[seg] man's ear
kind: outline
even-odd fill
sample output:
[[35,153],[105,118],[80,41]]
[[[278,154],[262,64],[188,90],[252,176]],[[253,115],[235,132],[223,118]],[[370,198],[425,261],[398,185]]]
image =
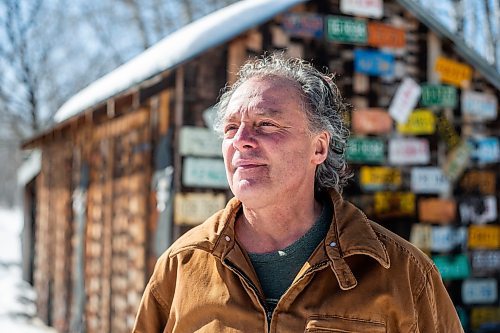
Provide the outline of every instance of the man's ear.
[[325,131],[320,133],[316,135],[315,140],[315,151],[313,159],[313,162],[317,165],[321,164],[322,163],[326,160],[328,153],[330,141],[330,135],[329,133]]

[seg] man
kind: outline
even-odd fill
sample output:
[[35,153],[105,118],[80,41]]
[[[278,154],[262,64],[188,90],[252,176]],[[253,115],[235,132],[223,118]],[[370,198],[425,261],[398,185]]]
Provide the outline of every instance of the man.
[[342,188],[350,176],[343,154],[348,134],[341,120],[345,107],[333,80],[303,61],[275,55],[249,62],[240,71],[238,81],[223,94],[219,103],[217,128],[223,135],[222,149],[229,185],[234,195],[225,208],[177,240],[160,258],[144,293],[133,332],[427,332],[463,332],[454,307],[431,260],[408,242],[366,218],[362,212],[341,197]]

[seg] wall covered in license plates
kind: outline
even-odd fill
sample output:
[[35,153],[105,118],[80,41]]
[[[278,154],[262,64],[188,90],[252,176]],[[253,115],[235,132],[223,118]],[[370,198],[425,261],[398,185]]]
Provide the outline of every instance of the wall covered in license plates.
[[[360,1],[330,1],[326,12],[304,13],[299,12],[283,15],[281,25],[291,44],[299,44],[291,50],[300,50],[299,55],[318,59],[311,51],[312,46],[324,53],[329,69],[339,74],[337,81],[347,100],[353,104],[353,110],[345,117],[350,125],[352,135],[346,155],[356,176],[354,182],[346,189],[345,196],[367,212],[369,217],[410,240],[433,259],[443,278],[466,330],[470,332],[499,331],[500,313],[498,290],[500,271],[500,225],[498,215],[498,178],[500,174],[500,121],[498,115],[498,89],[487,83],[473,67],[454,53],[451,43],[434,35],[408,12],[391,1],[370,2],[374,8],[353,6],[347,11],[346,4]],[[312,33],[311,27],[320,27],[319,20],[325,25],[321,45],[319,32]]]
[[[303,2],[246,31],[234,34],[231,40],[219,44],[175,66],[154,73],[155,77],[132,85],[124,91],[90,107],[27,144],[42,149],[42,167],[36,182],[36,228],[34,276],[39,317],[62,332],[79,330],[74,328],[84,324],[88,332],[130,332],[141,293],[157,258],[173,240],[223,207],[230,196],[220,149],[220,141],[211,130],[215,102],[226,81],[234,82],[237,69],[247,58],[271,51],[305,59],[336,74],[335,81],[352,108],[344,116],[352,135],[345,153],[355,176],[343,195],[362,209],[372,219],[411,241],[431,257],[440,271],[467,332],[500,331],[500,304],[498,294],[500,267],[499,177],[500,173],[500,119],[498,115],[499,74],[484,76],[484,67],[461,57],[453,40],[441,37],[416,17],[406,0],[315,0]],[[447,15],[451,1],[415,1],[434,9],[435,16],[451,24]],[[470,37],[472,16],[467,12],[468,27],[465,32]]]
[[[344,117],[352,132],[346,156],[356,176],[343,195],[366,212],[369,217],[411,241],[432,258],[440,271],[467,332],[480,332],[488,327],[500,327],[498,287],[500,272],[500,226],[498,214],[500,163],[500,120],[498,116],[498,83],[492,85],[468,62],[455,53],[453,43],[436,35],[397,1],[316,1],[297,7],[247,36],[244,55],[258,54],[263,50],[275,49],[313,61],[319,68],[324,67],[337,74],[336,83],[354,108]],[[263,37],[264,41],[255,48],[255,34]]]

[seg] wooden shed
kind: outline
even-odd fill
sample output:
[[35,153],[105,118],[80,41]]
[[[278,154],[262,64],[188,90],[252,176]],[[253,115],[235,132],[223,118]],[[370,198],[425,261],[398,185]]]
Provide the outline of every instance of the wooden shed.
[[[500,127],[497,98],[500,85],[499,65],[487,61],[471,48],[467,47],[418,1],[364,1],[369,5],[359,6],[362,1],[318,0],[245,0],[220,10],[181,29],[89,86],[67,101],[56,114],[56,125],[26,141],[23,148],[41,150],[40,172],[30,184],[26,210],[34,230],[33,251],[25,254],[33,258],[33,276],[39,317],[61,332],[129,332],[144,288],[157,257],[180,235],[223,206],[229,195],[218,140],[209,128],[219,92],[226,82],[233,82],[235,72],[247,58],[269,51],[282,51],[287,55],[312,60],[318,68],[327,68],[338,75],[337,84],[355,110],[344,116],[354,134],[347,156],[358,176],[344,193],[376,220],[415,242],[432,256],[467,254],[476,249],[489,251],[499,258],[500,236],[497,206],[500,155],[498,141]],[[469,245],[460,250],[453,246],[443,249],[432,248],[428,238],[434,228],[444,225],[451,230],[485,226],[498,233],[498,242],[489,247]],[[479,223],[459,217],[459,203],[470,199],[463,197],[469,190],[494,199],[495,218]],[[479,327],[483,319],[472,319],[474,306],[463,301],[457,279],[450,283],[451,292],[470,329]],[[422,218],[432,208],[419,212],[420,205],[431,200],[449,204],[449,214]],[[489,159],[480,152],[467,150],[463,156],[460,143],[473,140],[482,148],[481,138],[492,138],[484,146],[499,157]],[[428,192],[420,190],[429,176],[449,180],[449,187]],[[398,90],[420,91],[413,101],[402,101],[409,109],[397,105]],[[489,172],[493,180],[489,193],[477,186]],[[491,314],[498,310],[498,297],[489,305]],[[463,179],[470,172],[483,173],[468,181]],[[411,182],[420,172],[422,180]],[[431,122],[431,130],[420,132]],[[495,269],[486,276],[497,276]],[[405,147],[394,142],[409,142]],[[367,149],[380,155],[366,154]]]

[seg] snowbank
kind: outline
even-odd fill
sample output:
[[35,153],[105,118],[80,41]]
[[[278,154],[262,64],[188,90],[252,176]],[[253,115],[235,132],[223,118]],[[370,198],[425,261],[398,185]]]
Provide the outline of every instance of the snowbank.
[[56,331],[45,326],[40,320],[35,317],[36,311],[35,304],[36,294],[28,283],[22,280],[21,263],[21,247],[20,234],[22,230],[22,214],[20,209],[8,209],[0,207],[0,317],[0,332],[33,333],[55,333]]

